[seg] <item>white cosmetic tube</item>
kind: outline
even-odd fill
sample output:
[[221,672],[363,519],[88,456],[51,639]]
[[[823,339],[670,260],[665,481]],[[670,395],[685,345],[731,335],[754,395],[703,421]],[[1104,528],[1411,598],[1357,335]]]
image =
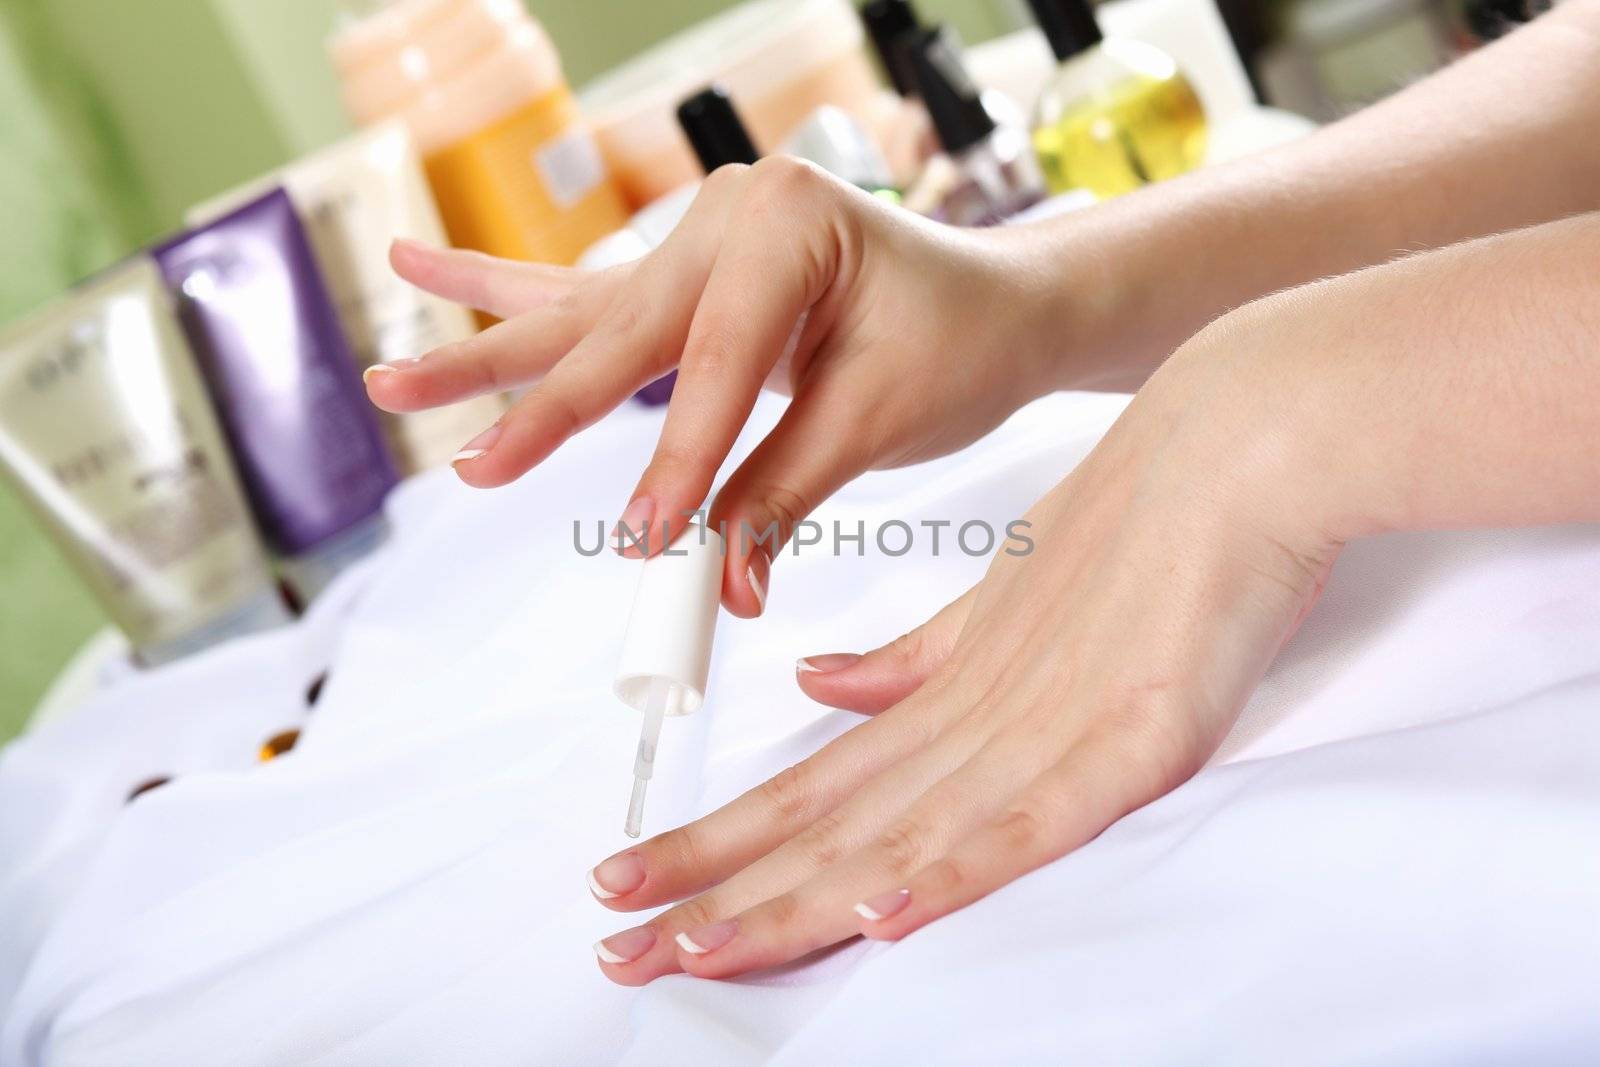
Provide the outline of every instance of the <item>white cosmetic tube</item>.
[[113,268],[0,335],[0,468],[147,666],[167,662],[234,635],[260,630],[288,620],[219,425],[156,266],[143,256]]

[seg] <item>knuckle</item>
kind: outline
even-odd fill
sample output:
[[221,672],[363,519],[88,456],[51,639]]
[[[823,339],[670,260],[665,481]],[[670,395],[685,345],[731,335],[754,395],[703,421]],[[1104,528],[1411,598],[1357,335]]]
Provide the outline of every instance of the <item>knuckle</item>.
[[608,336],[621,340],[633,337],[639,332],[644,320],[644,310],[638,300],[633,298],[618,299],[614,306],[607,312],[603,326]]
[[703,181],[697,200],[723,191],[738,185],[752,168],[749,164],[735,163],[727,163],[713,170]]
[[922,628],[919,627],[899,635],[890,642],[889,649],[890,654],[894,659],[908,663],[920,663],[926,648],[926,637]]
[[928,865],[918,877],[918,890],[937,896],[944,896],[956,892],[968,882],[968,875],[964,866],[958,861],[950,857],[943,857]]
[[537,389],[529,395],[529,406],[527,413],[530,421],[542,424],[542,428],[555,431],[560,436],[569,436],[580,430],[584,423],[583,417],[570,395],[551,389]]
[[1001,847],[1008,853],[1034,854],[1046,839],[1048,830],[1048,821],[1034,809],[1018,807],[1008,810],[995,820],[993,831],[997,836]]
[[801,195],[809,195],[826,183],[819,169],[812,164],[793,156],[785,155],[771,155],[760,160],[751,168],[759,196],[787,201]]
[[483,389],[493,388],[496,384],[496,357],[494,341],[486,331],[465,339],[451,342],[434,350],[428,358],[436,366],[450,368],[463,377],[470,388]]
[[778,895],[761,905],[761,918],[768,924],[778,927],[787,927],[799,921],[803,912],[803,906],[798,896],[792,891]]
[[669,831],[655,839],[649,848],[661,856],[661,863],[647,863],[646,869],[650,870],[658,867],[670,870],[695,871],[703,868],[709,858],[696,823],[691,824]]
[[704,475],[705,460],[703,454],[699,457],[679,443],[662,441],[658,446],[641,481],[642,486],[676,487],[688,482],[698,482]]
[[580,320],[585,319],[588,313],[592,287],[586,284],[581,284],[572,287],[555,298],[550,305],[551,313],[558,318]]
[[662,916],[665,925],[671,928],[681,930],[694,930],[711,924],[720,918],[721,909],[717,908],[709,897],[695,897],[676,906]]
[[917,868],[924,855],[926,835],[924,829],[918,824],[906,819],[899,819],[880,834],[875,844],[875,848],[884,866],[894,874],[905,874]]
[[845,829],[841,815],[836,811],[822,815],[793,840],[804,862],[814,869],[821,869],[831,866],[843,855],[846,847],[844,836]]
[[787,768],[771,778],[758,787],[760,795],[767,805],[786,822],[796,821],[804,818],[810,806],[813,793],[810,770],[807,763],[803,762]]
[[712,316],[696,324],[693,336],[687,344],[680,364],[685,373],[711,379],[720,379],[737,367],[741,353],[736,325],[719,316]]
[[1143,784],[1146,792],[1167,792],[1198,771],[1205,749],[1192,724],[1200,717],[1181,713],[1166,686],[1140,688],[1124,695],[1097,733],[1104,755],[1115,763],[1115,772]]
[[769,484],[759,488],[755,495],[767,515],[779,524],[780,544],[785,543],[792,537],[801,520],[812,511],[810,503],[802,494],[778,484]]

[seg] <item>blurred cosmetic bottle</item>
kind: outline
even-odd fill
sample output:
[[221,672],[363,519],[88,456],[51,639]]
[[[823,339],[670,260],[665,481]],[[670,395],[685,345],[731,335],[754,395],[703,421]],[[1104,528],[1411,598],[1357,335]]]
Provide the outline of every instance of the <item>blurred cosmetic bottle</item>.
[[379,547],[388,532],[382,504],[397,480],[396,471],[308,237],[287,191],[277,188],[203,225],[172,237],[150,251],[165,278],[226,436],[257,522],[287,584],[301,604],[309,603],[343,570]]
[[[446,242],[441,222],[407,129],[397,120],[373,126],[264,176],[191,208],[185,215],[190,226],[200,226],[280,185],[286,189],[305,229],[359,370],[383,366],[471,336],[477,328],[470,310],[409,284],[395,274],[389,263],[389,247],[397,237],[437,246]],[[505,412],[504,395],[493,394],[468,399],[441,408],[405,414],[378,413],[388,445],[403,474],[412,474],[447,464],[462,442]]]
[[927,216],[959,226],[994,225],[1042,200],[1047,192],[1026,131],[1021,125],[999,123],[963,66],[959,45],[951,31],[937,27],[916,32],[904,45],[916,83],[943,150],[930,162],[905,198],[905,206]]
[[11,481],[57,546],[132,645],[138,663],[154,667],[232,638],[286,623],[288,619],[223,433],[159,272],[150,259],[138,255],[85,282],[42,310],[0,332],[0,476]]
[[1051,193],[1085,188],[1102,198],[1119,195],[1149,183],[1183,174],[1203,162],[1207,138],[1206,116],[1194,88],[1169,55],[1141,41],[1103,37],[1089,0],[1028,0],[1060,66],[1038,100],[1035,111],[1033,141]]
[[347,6],[352,17],[328,43],[348,111],[359,125],[400,116],[414,136],[452,243],[509,258],[569,264],[595,240],[625,224],[627,209],[562,73],[557,52],[544,30],[517,0],[364,0]]

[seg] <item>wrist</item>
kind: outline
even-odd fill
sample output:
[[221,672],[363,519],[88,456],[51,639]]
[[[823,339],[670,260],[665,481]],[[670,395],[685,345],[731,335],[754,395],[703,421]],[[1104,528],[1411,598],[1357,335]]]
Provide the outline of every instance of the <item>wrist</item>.
[[1354,504],[1360,488],[1336,449],[1343,400],[1328,390],[1329,376],[1302,365],[1326,360],[1326,350],[1285,336],[1287,315],[1270,299],[1249,304],[1214,321],[1182,345],[1152,377],[1145,391],[1160,397],[1168,419],[1176,426],[1171,447],[1188,454],[1191,462],[1220,471],[1223,498],[1290,552],[1319,557],[1361,532]]
[[1046,223],[995,230],[996,243],[1013,278],[1021,278],[1021,317],[1035,351],[1029,358],[1039,368],[1040,394],[1063,390],[1136,392],[1190,330],[1180,296],[1186,289],[1174,272],[1191,257],[1174,256],[1160,227],[1136,225],[1136,219],[1112,205],[1100,205]]

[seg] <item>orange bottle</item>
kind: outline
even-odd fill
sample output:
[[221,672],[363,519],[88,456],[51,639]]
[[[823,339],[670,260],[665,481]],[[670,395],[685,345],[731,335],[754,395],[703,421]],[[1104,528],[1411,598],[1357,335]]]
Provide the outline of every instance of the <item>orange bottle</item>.
[[349,112],[359,125],[398,115],[410,126],[452,244],[510,258],[570,264],[594,241],[626,224],[628,211],[562,74],[558,55],[546,33],[517,0],[394,0],[361,5],[366,14],[346,24],[328,43]]

